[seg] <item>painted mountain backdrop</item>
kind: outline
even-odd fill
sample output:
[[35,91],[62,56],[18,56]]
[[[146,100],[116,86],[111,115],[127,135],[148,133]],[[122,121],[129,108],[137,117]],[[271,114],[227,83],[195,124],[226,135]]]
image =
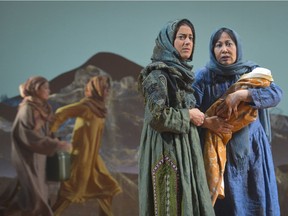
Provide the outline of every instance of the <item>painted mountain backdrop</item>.
[[[101,150],[101,154],[108,167],[121,183],[125,193],[118,199],[119,203],[114,206],[116,215],[138,215],[138,194],[137,187],[138,165],[138,149],[143,121],[144,110],[143,101],[137,90],[137,78],[139,73],[143,67],[115,54],[109,53],[97,53],[88,60],[82,65],[72,70],[61,74],[50,81],[51,95],[49,101],[55,111],[58,107],[78,101],[84,96],[83,91],[85,83],[91,76],[101,73],[108,73],[112,78],[112,89],[110,97],[109,110],[109,114],[106,120],[106,126]],[[271,119],[273,134],[272,145],[272,149],[279,188],[279,196],[281,200],[281,206],[283,215],[288,215],[288,210],[284,203],[287,202],[288,196],[288,162],[287,152],[288,150],[288,117],[282,115],[277,108],[271,110]],[[0,103],[0,179],[6,178],[14,179],[15,173],[10,162],[10,136],[11,126],[17,112],[17,107],[21,99],[19,95],[5,100]],[[72,131],[74,120],[70,118],[60,129],[57,135],[65,139],[70,140]],[[57,192],[57,187],[51,192],[54,197]],[[66,214],[71,215],[72,210]],[[88,209],[93,207],[88,205]]]
[[[142,99],[138,93],[137,88],[137,77],[142,67],[124,58],[114,54],[108,53],[98,53],[89,59],[89,60],[79,67],[62,74],[50,81],[51,95],[49,101],[54,110],[61,106],[78,101],[83,98],[84,94],[83,90],[86,82],[92,76],[101,73],[106,73],[110,75],[112,79],[112,89],[109,102],[109,114],[106,119],[106,126],[102,143],[101,154],[108,168],[115,176],[122,186],[124,193],[118,200],[126,200],[126,202],[120,202],[114,206],[121,215],[138,215],[138,206],[137,202],[138,198],[137,186],[138,168],[138,149],[143,121],[143,115],[144,111]],[[0,177],[13,179],[15,175],[14,169],[11,165],[10,158],[10,135],[11,127],[17,111],[17,107],[21,99],[20,95],[12,98],[7,99],[0,104]],[[73,127],[74,119],[69,119],[60,129],[57,135],[64,139],[70,140]],[[55,196],[57,192],[57,186],[54,190],[50,190],[53,192],[52,196]],[[50,187],[56,186],[52,182]],[[71,212],[66,214],[71,216]]]

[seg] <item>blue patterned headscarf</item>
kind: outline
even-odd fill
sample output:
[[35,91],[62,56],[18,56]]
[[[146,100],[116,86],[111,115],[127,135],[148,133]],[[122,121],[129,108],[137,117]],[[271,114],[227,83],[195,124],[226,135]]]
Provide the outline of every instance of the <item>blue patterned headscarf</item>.
[[[192,61],[194,48],[195,46],[195,32],[193,24],[188,20],[186,19],[176,19],[178,20],[171,21],[166,24],[161,30],[158,35],[158,36],[155,41],[155,45],[152,56],[151,58],[152,62],[163,62],[167,65],[172,67],[176,67],[182,75],[184,79],[190,83],[190,82],[194,81],[194,72],[193,74],[191,70],[192,70],[193,66],[188,64],[189,61]],[[190,24],[193,28],[191,29],[193,34],[193,48],[192,53],[188,60],[182,60],[182,59],[179,53],[175,48],[174,46],[174,42],[176,31],[177,26],[179,22],[184,21],[184,20]]]
[[[208,62],[206,66],[209,70],[213,71],[218,75],[226,76],[235,75],[237,74],[240,75],[244,73],[252,71],[251,70],[251,68],[258,66],[257,64],[251,61],[244,61],[243,58],[242,47],[242,43],[240,38],[238,34],[234,30],[222,27],[218,29],[212,34],[210,38],[209,49],[210,61]],[[222,31],[226,29],[231,30],[236,40],[235,42],[237,49],[237,58],[234,64],[228,65],[223,65],[218,62],[215,57],[214,53],[214,49],[215,43],[213,44],[214,39],[216,35],[219,31]]]

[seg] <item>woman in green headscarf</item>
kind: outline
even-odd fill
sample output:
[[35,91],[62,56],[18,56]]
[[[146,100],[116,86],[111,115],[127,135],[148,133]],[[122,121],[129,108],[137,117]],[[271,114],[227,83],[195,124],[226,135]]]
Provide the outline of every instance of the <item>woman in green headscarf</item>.
[[200,144],[196,126],[200,126],[203,122],[205,115],[195,108],[195,100],[191,85],[194,80],[194,75],[192,71],[192,66],[187,63],[192,60],[195,42],[195,33],[193,24],[186,19],[172,21],[167,23],[160,32],[157,38],[150,64],[141,71],[139,78],[139,90],[143,95],[145,102],[145,114],[143,127],[140,144],[139,179],[139,188],[140,216],[157,215],[213,216],[214,213],[208,190]]

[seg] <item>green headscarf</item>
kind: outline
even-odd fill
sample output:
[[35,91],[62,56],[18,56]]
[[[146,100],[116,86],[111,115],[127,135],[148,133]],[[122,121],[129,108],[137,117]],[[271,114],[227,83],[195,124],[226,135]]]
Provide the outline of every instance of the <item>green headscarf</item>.
[[[188,64],[188,61],[192,61],[195,44],[195,32],[193,24],[187,19],[179,19],[172,21],[168,22],[161,30],[158,35],[155,41],[155,45],[152,56],[151,58],[152,62],[163,62],[167,65],[172,67],[176,67],[181,74],[183,78],[186,82],[191,83],[194,81],[194,74],[192,71],[193,66]],[[182,59],[178,51],[174,48],[174,43],[176,32],[179,28],[178,24],[184,21],[188,23],[192,27],[193,39],[193,47],[191,55],[188,60],[182,60]]]
[[[151,71],[155,70],[159,70],[166,71],[168,76],[170,76],[172,81],[174,80],[180,88],[192,93],[194,92],[192,85],[194,78],[194,74],[192,71],[193,66],[187,63],[192,60],[195,43],[195,32],[193,24],[189,20],[185,19],[176,20],[172,21],[168,22],[161,30],[158,35],[155,41],[155,45],[151,59],[153,62],[146,66],[140,73],[138,82],[139,86],[139,90],[143,95],[142,88],[142,83],[144,79],[148,76]],[[193,49],[191,55],[188,60],[183,60],[178,52],[174,46],[174,42],[175,36],[179,28],[182,24],[188,24],[191,28],[193,35]]]

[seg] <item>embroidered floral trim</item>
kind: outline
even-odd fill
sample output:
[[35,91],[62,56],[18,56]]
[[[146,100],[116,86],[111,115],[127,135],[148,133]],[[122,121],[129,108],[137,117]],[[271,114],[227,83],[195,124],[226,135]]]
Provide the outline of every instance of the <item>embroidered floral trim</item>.
[[179,215],[180,210],[179,191],[179,175],[178,168],[176,164],[170,157],[166,155],[166,156],[158,161],[152,170],[153,191],[154,197],[154,204],[155,216],[162,215],[170,216]]

